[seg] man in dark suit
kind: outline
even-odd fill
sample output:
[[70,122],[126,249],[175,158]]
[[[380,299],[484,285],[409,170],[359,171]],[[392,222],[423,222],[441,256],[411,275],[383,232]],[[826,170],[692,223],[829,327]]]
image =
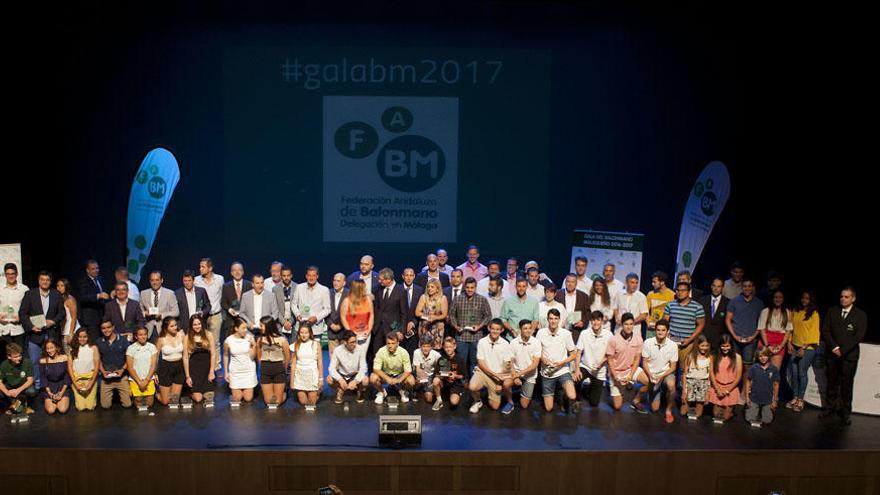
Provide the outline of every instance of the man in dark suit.
[[441,287],[445,288],[450,286],[450,280],[449,275],[440,270],[437,256],[432,253],[427,256],[426,261],[427,269],[418,274],[415,278],[414,284],[425,288],[430,279],[437,279],[441,282]]
[[567,313],[570,315],[575,311],[580,311],[580,320],[574,322],[569,326],[566,321],[561,323],[572,331],[572,338],[576,343],[582,330],[587,327],[589,320],[591,311],[587,294],[577,289],[577,277],[573,274],[569,274],[565,279],[565,289],[557,292],[555,300],[565,305]]
[[853,305],[856,300],[856,292],[851,286],[841,290],[840,305],[832,308],[827,313],[823,323],[822,336],[825,343],[826,391],[826,409],[822,417],[838,416],[844,425],[850,425],[854,378],[856,374],[860,352],[860,344],[866,335],[868,323],[866,313]]
[[389,268],[383,268],[379,273],[380,288],[374,294],[374,323],[371,340],[372,355],[368,356],[368,362],[372,362],[372,357],[379,349],[385,345],[385,336],[389,333],[394,332],[399,333],[398,337],[401,341],[405,330],[408,316],[407,297],[406,293],[400,285],[395,283],[393,271]]
[[330,292],[330,313],[325,319],[325,323],[327,328],[328,342],[328,355],[331,357],[335,349],[341,343],[340,341],[342,334],[345,330],[342,324],[342,317],[339,311],[343,300],[348,296],[349,291],[346,287],[346,276],[340,272],[334,275]]
[[414,283],[416,276],[413,268],[408,267],[404,269],[402,276],[403,282],[402,287],[406,295],[407,307],[407,317],[406,330],[404,333],[404,339],[401,344],[411,355],[419,346],[418,328],[419,320],[415,315],[415,310],[418,304],[419,299],[424,293],[424,288]]
[[[179,327],[185,331],[189,329],[189,319],[194,314],[200,314],[204,320],[209,316],[211,307],[207,291],[203,288],[194,286],[194,274],[190,269],[183,272],[182,281],[183,286],[174,291],[179,310]],[[203,322],[203,327],[207,324]]]
[[[373,270],[374,266],[373,257],[369,255],[365,255],[360,259],[359,270],[352,273],[346,278],[346,287],[350,288],[351,282],[355,280],[363,280],[367,286],[370,293],[374,293],[380,287],[379,278],[379,274]],[[384,344],[384,337],[383,339],[383,346]]]
[[[451,314],[454,303],[458,296],[464,293],[465,289],[463,275],[463,271],[457,268],[452,271],[449,279],[451,284],[447,287],[443,288],[443,294],[447,298],[449,313]],[[447,325],[449,324],[447,319]]]
[[[105,318],[113,322],[114,326],[121,337],[126,338],[132,343],[135,330],[140,327],[145,327],[145,319],[140,307],[139,303],[128,298],[129,291],[127,282],[123,281],[117,281],[115,287],[116,299],[108,303],[105,308]],[[156,337],[151,337],[154,342]]]
[[109,286],[99,277],[99,264],[94,260],[88,260],[85,265],[86,276],[79,281],[78,286],[79,320],[82,326],[86,328],[93,341],[97,341],[100,335],[100,323],[103,319],[105,302],[110,301],[109,290],[113,288]]
[[[52,288],[52,278],[50,273],[46,271],[41,271],[38,276],[38,287],[27,291],[23,297],[19,311],[19,318],[25,331],[28,343],[27,347],[28,357],[34,365],[34,382],[37,389],[42,389],[44,385],[41,375],[39,363],[44,342],[49,338],[60,344],[60,335],[65,323],[66,315],[64,308],[61,294]],[[36,325],[30,318],[43,315],[46,324]]]
[[710,288],[710,293],[700,298],[699,302],[703,307],[706,317],[706,321],[703,332],[713,349],[717,348],[720,343],[721,337],[726,331],[725,321],[729,299],[723,295],[724,280],[720,278],[715,278],[712,282]]
[[253,288],[252,283],[243,279],[244,275],[244,268],[241,262],[236,261],[232,263],[230,270],[231,280],[225,283],[221,292],[221,299],[220,303],[224,316],[224,335],[219,337],[222,339],[229,334],[229,328],[233,318],[237,317],[239,313],[242,295]]

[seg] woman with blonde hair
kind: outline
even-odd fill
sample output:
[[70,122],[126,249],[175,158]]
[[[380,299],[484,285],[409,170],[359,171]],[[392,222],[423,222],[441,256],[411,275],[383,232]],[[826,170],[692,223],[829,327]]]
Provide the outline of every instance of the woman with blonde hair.
[[436,279],[432,279],[428,281],[425,294],[420,297],[415,310],[415,316],[420,318],[418,334],[419,336],[418,342],[424,342],[426,338],[432,340],[432,348],[435,350],[442,350],[442,346],[445,330],[445,321],[448,315],[449,304],[446,297],[443,293],[441,283]]

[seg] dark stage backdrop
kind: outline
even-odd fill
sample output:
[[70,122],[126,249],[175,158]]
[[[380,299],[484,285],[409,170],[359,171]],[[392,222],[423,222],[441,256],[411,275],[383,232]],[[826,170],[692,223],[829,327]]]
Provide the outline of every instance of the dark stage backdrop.
[[[224,276],[232,259],[242,259],[248,272],[266,272],[273,258],[291,264],[299,281],[307,262],[321,265],[324,284],[335,271],[353,272],[362,253],[374,254],[378,267],[422,266],[425,253],[443,245],[458,265],[469,243],[481,245],[483,259],[536,259],[555,280],[567,271],[572,229],[587,228],[645,233],[644,279],[655,269],[672,270],[683,207],[697,174],[712,159],[726,162],[732,176],[732,197],[704,251],[696,276],[701,285],[739,258],[757,278],[772,268],[784,271],[789,289],[813,285],[827,304],[842,283],[856,283],[864,306],[872,300],[861,260],[868,250],[859,240],[827,240],[819,234],[834,213],[824,201],[849,185],[836,168],[825,166],[820,178],[796,161],[812,156],[806,150],[791,151],[793,115],[773,99],[784,86],[764,78],[779,65],[767,52],[784,38],[764,38],[767,48],[740,40],[743,19],[726,12],[701,9],[594,9],[565,4],[475,3],[399,11],[362,2],[347,12],[311,5],[276,14],[254,8],[242,13],[102,11],[78,23],[57,15],[21,59],[32,75],[21,94],[42,96],[33,108],[27,97],[16,103],[40,129],[39,166],[19,168],[32,178],[49,184],[55,220],[47,230],[42,211],[28,211],[28,221],[3,234],[3,241],[24,241],[27,283],[42,266],[78,279],[83,259],[98,258],[106,272],[125,261],[125,219],[130,184],[140,160],[152,147],[165,146],[177,156],[182,176],[144,270],[163,268],[171,286],[177,286],[179,273],[209,255]],[[383,208],[422,216],[404,221],[383,216]],[[52,70],[37,61],[49,53],[54,61]],[[755,20],[752,29],[767,34],[767,25]],[[393,122],[392,106],[405,108]]]

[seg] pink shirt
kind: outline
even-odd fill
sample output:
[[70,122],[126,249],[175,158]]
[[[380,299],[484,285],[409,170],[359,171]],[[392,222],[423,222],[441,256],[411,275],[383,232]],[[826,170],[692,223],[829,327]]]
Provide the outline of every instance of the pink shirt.
[[628,340],[624,339],[619,331],[612,337],[608,344],[606,352],[609,368],[614,376],[620,376],[628,374],[636,357],[641,355],[643,344],[643,338],[634,330],[632,337]]
[[467,261],[456,267],[462,271],[463,275],[463,281],[469,277],[473,277],[477,281],[483,278],[488,276],[488,270],[486,266],[478,262],[477,261],[476,267],[472,267]]

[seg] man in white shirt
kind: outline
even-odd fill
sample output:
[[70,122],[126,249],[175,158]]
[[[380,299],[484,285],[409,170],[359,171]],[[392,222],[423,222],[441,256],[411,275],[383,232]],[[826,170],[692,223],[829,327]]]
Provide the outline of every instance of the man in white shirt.
[[505,299],[506,299],[504,289],[504,280],[501,276],[496,274],[496,275],[489,277],[488,290],[486,297],[490,307],[492,318],[501,318],[502,309]]
[[6,359],[6,346],[10,343],[16,343],[23,349],[27,349],[24,329],[19,318],[19,311],[24,294],[28,291],[28,287],[18,281],[18,269],[14,263],[6,263],[4,267],[5,277],[5,283],[0,289],[0,363]]
[[574,379],[579,385],[579,389],[582,381],[588,385],[587,396],[590,406],[598,408],[606,380],[606,365],[607,359],[606,354],[608,343],[612,337],[612,333],[604,327],[604,315],[597,311],[591,314],[590,321],[590,330],[581,332],[576,346],[579,354],[579,366],[574,375]]
[[264,317],[270,317],[277,320],[277,315],[278,311],[274,295],[266,291],[263,276],[259,274],[254,274],[251,279],[252,285],[252,289],[242,294],[240,308],[238,316],[245,320],[253,333],[258,335],[261,333],[260,320]]
[[576,413],[579,409],[575,388],[571,371],[571,364],[577,360],[577,349],[572,339],[570,331],[560,327],[560,312],[552,308],[548,314],[548,327],[540,330],[537,335],[537,340],[541,342],[542,352],[540,371],[542,376],[542,394],[546,412],[553,411],[556,385],[559,384],[563,389],[570,404],[569,413]]
[[541,284],[539,278],[539,272],[537,268],[533,267],[528,269],[527,274],[527,280],[526,295],[534,299],[539,303],[544,300],[544,285]]
[[297,285],[292,310],[298,323],[309,320],[312,324],[313,336],[316,341],[320,339],[325,330],[325,319],[330,313],[331,309],[329,289],[318,282],[319,271],[317,266],[308,266],[305,274],[306,282]]
[[660,391],[665,386],[667,403],[665,417],[666,423],[672,423],[674,419],[672,412],[675,402],[675,394],[676,390],[675,377],[679,355],[678,345],[668,338],[669,326],[667,320],[659,320],[655,326],[655,336],[645,340],[642,351],[643,365],[637,372],[635,380],[642,384],[632,404],[634,409],[640,413],[647,413],[642,403],[643,397],[650,392],[651,408],[652,412],[658,411],[661,403]]
[[487,263],[487,276],[477,281],[476,293],[485,297],[489,297],[488,285],[489,281],[492,277],[500,274],[500,264],[497,260],[492,260]]
[[281,261],[273,261],[270,266],[270,278],[264,280],[264,290],[269,293],[274,293],[274,287],[281,283],[281,272],[284,265]]
[[514,386],[520,387],[520,404],[523,409],[527,409],[533,397],[537,375],[537,371],[540,361],[542,349],[541,344],[534,336],[535,323],[528,320],[522,320],[519,325],[520,333],[510,344],[513,356],[513,373],[511,377]]
[[136,285],[130,280],[129,275],[127,268],[119,266],[115,271],[115,278],[117,282],[125,282],[128,287],[128,299],[139,302],[140,298],[140,292]]
[[722,294],[730,300],[732,300],[743,292],[743,280],[745,273],[743,266],[738,261],[732,264],[730,271],[731,277],[724,282],[724,286]]
[[489,322],[489,334],[478,341],[477,350],[477,361],[478,365],[474,372],[468,387],[471,393],[473,404],[470,409],[470,413],[475,414],[479,412],[483,405],[480,395],[483,388],[487,389],[489,405],[493,410],[498,410],[501,406],[501,394],[504,394],[506,402],[502,410],[502,414],[508,414],[513,411],[512,392],[513,381],[511,377],[511,367],[512,355],[510,344],[500,336],[504,328],[501,319],[494,319]]
[[587,275],[588,265],[588,261],[586,257],[582,256],[577,256],[575,259],[575,272],[577,285],[577,289],[585,293],[589,294],[592,287],[592,279]]
[[[345,391],[357,391],[357,403],[364,403],[364,392],[369,383],[365,353],[366,349],[357,345],[357,337],[353,332],[345,330],[342,334],[341,340],[345,343],[335,347],[330,357],[330,364],[328,369],[327,384],[332,388],[337,389],[335,403],[342,403]],[[342,279],[342,283],[344,286],[344,275],[340,274]]]
[[639,276],[635,273],[629,273],[626,278],[626,290],[618,295],[613,301],[614,313],[614,318],[617,326],[621,326],[621,318],[623,314],[629,313],[633,315],[635,319],[634,322],[637,327],[640,327],[641,323],[647,320],[648,310],[646,295],[642,293],[638,290],[639,284]]
[[625,292],[625,287],[623,283],[615,278],[616,269],[615,265],[611,263],[607,263],[603,269],[603,275],[610,295],[612,300],[613,301],[617,294]]
[[200,275],[195,278],[194,286],[203,288],[207,293],[210,304],[210,312],[207,318],[207,331],[213,332],[216,351],[216,359],[215,368],[220,369],[220,342],[223,336],[221,334],[222,329],[221,300],[224,283],[224,279],[221,275],[213,273],[214,266],[211,258],[202,258],[199,263],[199,269]]

